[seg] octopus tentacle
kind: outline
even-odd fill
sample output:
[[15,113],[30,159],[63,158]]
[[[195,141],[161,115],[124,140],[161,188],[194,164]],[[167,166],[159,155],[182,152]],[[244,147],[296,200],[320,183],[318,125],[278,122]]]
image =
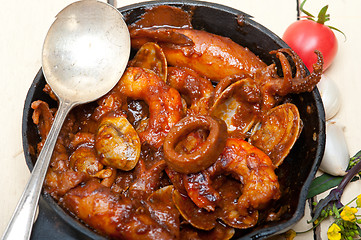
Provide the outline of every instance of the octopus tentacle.
[[270,54],[286,53],[287,54],[291,57],[294,64],[296,68],[295,78],[302,78],[306,77],[306,71],[305,66],[301,59],[300,58],[292,49],[288,48],[281,48],[281,49],[270,51]]
[[315,50],[315,54],[317,55],[317,61],[313,66],[313,71],[310,75],[305,78],[295,78],[292,84],[292,92],[290,93],[299,93],[308,91],[308,92],[312,91],[316,84],[320,81],[322,73],[323,73],[323,57],[321,52],[317,50]]
[[276,51],[276,55],[280,61],[281,63],[283,74],[283,78],[282,83],[280,89],[278,93],[281,95],[285,94],[282,92],[285,91],[286,91],[291,88],[292,84],[292,69],[290,64],[286,56],[280,51]]
[[[272,51],[269,53],[275,53],[281,62],[282,67],[284,76],[283,78],[277,78],[271,81],[268,87],[272,88],[275,93],[281,96],[284,96],[290,93],[295,93],[308,92],[312,91],[316,84],[320,81],[323,70],[323,56],[318,50],[314,51],[317,56],[317,62],[313,66],[313,71],[310,75],[306,77],[305,68],[301,60],[293,50],[289,49],[280,49],[278,50]],[[285,52],[290,55],[296,67],[296,74],[293,78],[290,76],[291,72],[291,68],[283,52]]]

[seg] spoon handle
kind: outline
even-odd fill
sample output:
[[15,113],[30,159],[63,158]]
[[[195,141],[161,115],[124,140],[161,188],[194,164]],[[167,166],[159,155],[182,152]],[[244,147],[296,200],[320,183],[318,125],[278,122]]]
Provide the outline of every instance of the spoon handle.
[[30,177],[23,193],[2,238],[2,240],[26,240],[30,238],[31,232],[40,195],[45,177],[56,142],[58,136],[64,121],[73,104],[60,101],[60,105],[49,133],[42,149],[39,155]]

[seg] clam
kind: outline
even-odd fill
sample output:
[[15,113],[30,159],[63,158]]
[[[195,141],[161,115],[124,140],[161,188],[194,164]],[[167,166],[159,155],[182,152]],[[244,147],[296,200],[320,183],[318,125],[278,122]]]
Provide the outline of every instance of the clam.
[[178,190],[174,190],[172,195],[174,204],[177,208],[184,219],[195,228],[203,230],[210,230],[214,228],[218,222],[216,221],[217,217],[216,212],[209,212],[202,208],[197,207],[188,196],[181,194]]
[[173,203],[172,197],[172,193],[174,189],[173,185],[169,185],[155,191],[148,197],[147,202],[148,206],[152,209],[152,215],[155,220],[166,229],[177,239],[179,238],[179,228],[180,222],[179,217],[179,213],[176,207]]
[[95,143],[95,147],[98,153],[101,157],[101,161],[104,165],[114,167],[118,169],[127,171],[133,169],[137,163],[139,159],[141,148],[140,140],[138,135],[136,131],[133,127],[128,121],[126,117],[122,116],[107,116],[102,119],[99,125],[96,137]]
[[78,148],[71,154],[69,161],[70,160],[69,164],[72,169],[79,172],[83,172],[91,176],[99,172],[99,171],[103,169],[103,165],[100,162],[94,149],[89,147],[83,146],[82,146]]
[[159,77],[165,81],[166,81],[167,75],[167,61],[162,49],[159,46],[159,45],[153,42],[147,42],[138,50],[135,56],[130,63],[130,66],[135,67],[140,67],[145,68],[151,70],[156,73]]
[[218,223],[216,225],[212,230],[208,231],[196,231],[196,229],[192,228],[188,225],[183,225],[182,229],[181,230],[181,240],[197,239],[198,240],[227,240],[231,239],[234,235],[235,233],[235,229],[231,227],[225,225],[225,224],[216,222]]
[[216,98],[212,107],[210,110],[211,115],[223,120],[226,122],[227,126],[228,133],[230,137],[235,137],[244,139],[247,133],[251,128],[255,121],[257,116],[256,112],[258,109],[258,104],[260,97],[260,92],[258,88],[251,78],[245,78],[233,83],[229,86]]
[[275,167],[278,167],[282,163],[284,159],[288,154],[296,141],[302,129],[302,122],[299,113],[298,108],[294,104],[290,103],[285,103],[273,108],[266,114],[261,122],[259,127],[250,138],[250,143],[264,152],[270,157]]

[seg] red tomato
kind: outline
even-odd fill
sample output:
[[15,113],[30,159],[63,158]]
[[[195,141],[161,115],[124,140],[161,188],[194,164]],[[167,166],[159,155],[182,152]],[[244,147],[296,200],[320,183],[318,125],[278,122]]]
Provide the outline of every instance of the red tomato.
[[324,61],[323,69],[326,70],[332,62],[337,52],[338,46],[336,37],[333,31],[328,27],[322,24],[309,20],[300,20],[290,25],[286,30],[283,36],[283,40],[298,54],[305,64],[307,68],[311,71],[313,69],[312,65],[316,62],[317,58],[314,52],[317,48],[323,55]]

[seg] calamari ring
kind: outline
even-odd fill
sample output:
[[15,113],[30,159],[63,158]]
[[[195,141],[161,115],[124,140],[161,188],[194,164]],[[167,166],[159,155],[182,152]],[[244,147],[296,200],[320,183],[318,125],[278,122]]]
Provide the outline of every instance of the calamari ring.
[[[227,138],[227,127],[224,121],[210,116],[196,115],[198,116],[189,116],[184,118],[172,127],[170,131],[166,137],[163,145],[165,158],[168,166],[181,173],[195,173],[205,169],[214,163],[222,152],[225,146]],[[209,132],[207,139],[193,151],[184,153],[180,153],[176,148],[177,143],[193,131],[200,128],[206,128]]]

